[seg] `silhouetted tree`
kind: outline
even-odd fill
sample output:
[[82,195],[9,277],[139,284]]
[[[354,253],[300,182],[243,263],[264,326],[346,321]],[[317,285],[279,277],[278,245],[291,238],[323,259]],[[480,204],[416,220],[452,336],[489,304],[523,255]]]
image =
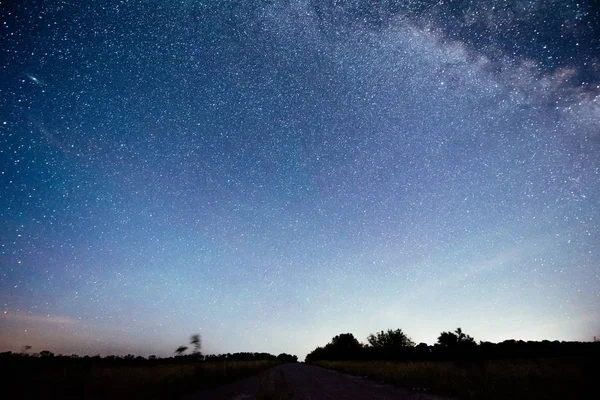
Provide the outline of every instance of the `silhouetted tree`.
[[389,329],[387,332],[382,331],[375,334],[370,334],[367,339],[370,346],[374,348],[388,349],[408,347],[412,347],[416,344],[400,329],[393,330]]
[[453,332],[442,332],[438,338],[438,343],[434,348],[434,354],[436,358],[462,360],[477,358],[477,344],[472,337],[464,333],[460,327]]
[[305,359],[306,362],[310,362],[318,360],[324,360],[325,358],[325,349],[322,347],[318,347],[315,349],[306,356]]
[[416,359],[424,360],[429,358],[431,354],[431,348],[427,344],[422,342],[415,346],[413,354]]
[[460,327],[453,332],[442,332],[438,338],[437,343],[442,346],[449,348],[453,348],[460,345],[476,345],[475,340],[470,336],[465,334]]
[[188,347],[186,346],[179,346],[175,351],[176,355],[180,356],[183,355],[184,352],[187,351]]
[[43,357],[54,357],[54,353],[51,352],[47,350],[44,350],[40,352],[40,356]]
[[361,358],[363,346],[351,333],[346,333],[335,336],[329,344],[325,346],[325,352],[330,360],[344,360],[357,359]]
[[369,345],[368,350],[369,354],[369,358],[378,359],[393,359],[397,360],[409,357],[410,355],[410,349],[416,344],[400,329],[393,330],[389,329],[388,331],[382,331],[375,334],[370,334],[367,338]]
[[288,354],[286,353],[282,353],[277,356],[277,360],[279,361],[286,362],[297,362],[297,356]]

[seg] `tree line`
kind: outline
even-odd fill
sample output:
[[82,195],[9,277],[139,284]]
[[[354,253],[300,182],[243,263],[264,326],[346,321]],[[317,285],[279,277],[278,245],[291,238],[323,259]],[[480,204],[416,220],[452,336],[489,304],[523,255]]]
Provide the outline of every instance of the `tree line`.
[[186,345],[179,346],[175,351],[176,357],[185,357],[190,359],[210,361],[228,360],[235,361],[256,361],[261,360],[268,361],[297,362],[297,356],[284,353],[282,353],[276,356],[269,353],[261,353],[241,352],[230,354],[232,353],[204,356],[201,352],[201,348],[202,342],[200,334],[195,334],[190,337],[190,345],[192,349],[192,353],[185,355],[186,351],[190,348]]
[[[297,362],[299,357],[285,353],[277,355],[263,352],[243,352],[220,354],[216,354],[203,355],[201,351],[202,343],[200,334],[194,334],[189,338],[190,347],[184,345],[177,347],[174,352],[174,356],[163,358],[151,355],[147,358],[130,354],[123,356],[110,355],[105,357],[99,355],[93,356],[85,356],[81,357],[75,354],[69,355],[56,355],[48,350],[44,350],[38,353],[30,353],[32,346],[24,346],[20,353],[14,353],[10,351],[0,353],[0,362],[23,363],[29,363],[33,362],[42,363],[51,361],[54,363],[61,361],[65,363],[77,363],[85,366],[128,365],[135,365],[153,363],[158,363],[162,364],[171,363],[207,362],[224,361],[264,361]],[[185,353],[191,346],[191,352],[187,354]]]
[[246,352],[220,354],[198,355],[191,354],[185,355],[178,355],[170,357],[157,357],[155,354],[148,357],[137,356],[130,354],[124,356],[110,355],[103,357],[99,355],[89,356],[55,354],[47,350],[36,353],[23,353],[9,351],[0,353],[0,365],[4,362],[16,363],[39,364],[50,363],[54,364],[58,363],[75,364],[86,366],[140,365],[153,364],[183,364],[199,362],[240,361],[264,361],[297,362],[298,358],[297,356],[284,353],[277,355],[262,352],[258,353]]
[[392,361],[415,360],[452,360],[561,357],[575,357],[595,355],[600,355],[600,341],[590,342],[538,341],[506,340],[500,343],[495,343],[482,341],[478,342],[460,328],[456,330],[441,332],[433,346],[423,343],[416,344],[400,329],[383,331],[367,336],[367,343],[361,343],[350,333],[344,333],[336,336],[325,346],[316,348],[306,356],[306,362],[322,360],[334,361],[341,360],[388,360]]

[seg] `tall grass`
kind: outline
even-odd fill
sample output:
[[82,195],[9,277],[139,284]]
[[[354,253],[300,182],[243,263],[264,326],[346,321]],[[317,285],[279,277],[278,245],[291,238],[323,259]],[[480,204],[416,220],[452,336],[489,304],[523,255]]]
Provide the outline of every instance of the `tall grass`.
[[319,361],[314,364],[340,371],[406,387],[410,389],[455,397],[467,400],[544,399],[550,400],[583,398],[592,388],[593,381],[599,376],[599,367],[589,359],[533,359],[531,360],[498,360],[463,363],[435,361],[412,362],[358,361]]
[[11,378],[4,388],[18,394],[18,398],[31,399],[47,398],[74,399],[125,399],[129,400],[138,399],[150,400],[155,399],[178,399],[187,393],[216,386],[256,374],[280,363],[275,361],[217,361],[180,364],[159,364],[132,366],[118,366],[110,367],[100,366],[82,367],[71,365],[42,366],[34,369],[30,368],[10,371]]

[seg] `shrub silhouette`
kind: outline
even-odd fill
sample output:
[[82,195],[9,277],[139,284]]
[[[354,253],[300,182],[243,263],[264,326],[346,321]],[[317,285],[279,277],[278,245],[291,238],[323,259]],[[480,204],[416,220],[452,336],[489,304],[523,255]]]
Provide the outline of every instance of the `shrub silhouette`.
[[439,345],[449,348],[454,348],[458,346],[465,346],[476,345],[475,340],[470,336],[465,334],[460,327],[453,332],[442,332],[438,338],[437,341]]
[[286,362],[297,362],[298,357],[294,355],[291,355],[286,353],[282,353],[277,356],[277,360],[279,361]]

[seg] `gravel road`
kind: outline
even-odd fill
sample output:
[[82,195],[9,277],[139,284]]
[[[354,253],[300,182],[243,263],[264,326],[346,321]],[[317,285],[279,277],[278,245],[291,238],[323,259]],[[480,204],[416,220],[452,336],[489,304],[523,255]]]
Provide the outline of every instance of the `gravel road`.
[[437,396],[415,392],[389,385],[378,383],[374,381],[306,364],[285,364],[266,371],[259,375],[217,388],[199,392],[184,398],[186,400],[223,400],[227,399],[244,400],[285,400],[289,399],[300,400],[344,400],[348,399],[363,400],[379,400],[390,399],[413,400],[440,400],[445,398]]

